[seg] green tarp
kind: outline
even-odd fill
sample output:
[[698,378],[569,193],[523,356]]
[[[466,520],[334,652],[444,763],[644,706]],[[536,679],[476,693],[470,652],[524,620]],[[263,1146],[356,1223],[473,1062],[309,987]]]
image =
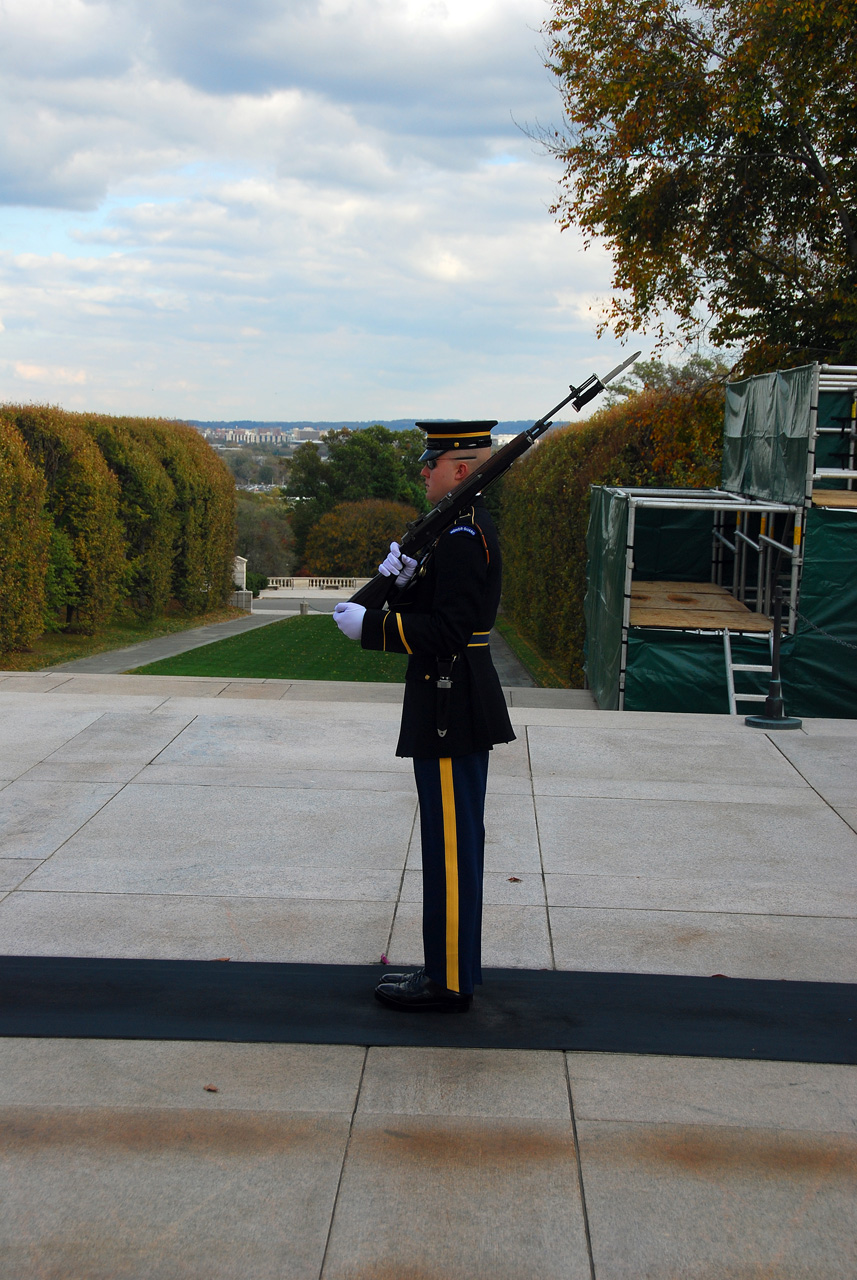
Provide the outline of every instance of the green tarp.
[[635,515],[634,550],[634,579],[700,582],[710,582],[711,573],[713,514],[710,510],[702,510],[637,507]]
[[[812,507],[807,514],[797,633],[784,637],[781,648],[783,693],[789,715],[857,718],[857,511]],[[722,635],[633,627],[629,630],[625,698],[625,709],[728,713],[728,700]],[[602,710],[618,708],[629,500],[624,493],[594,485],[588,534],[588,587],[584,605],[587,629],[586,668],[588,682]],[[711,512],[636,508],[634,579],[707,580],[706,564],[710,565]],[[736,662],[766,663],[770,645],[766,637],[733,637],[733,657]],[[743,674],[737,686],[747,692],[767,692],[767,677]],[[738,705],[741,715],[754,709],[747,703]]]
[[[663,711],[684,713],[729,714],[723,635],[634,627],[629,633],[625,691],[625,709],[637,711]],[[733,662],[754,664],[770,664],[770,644],[767,636],[732,637]],[[745,672],[737,686],[742,692],[767,693],[767,678]],[[738,703],[743,715],[758,710],[753,704]]]
[[590,492],[590,513],[587,533],[588,581],[584,605],[586,624],[586,670],[588,683],[601,709],[617,709],[621,660],[621,639],[624,599],[624,582],[629,502],[628,497],[601,486],[593,486]]
[[784,641],[782,666],[783,692],[787,710],[793,715],[857,718],[857,511],[813,508],[808,513],[799,607],[800,617],[795,635]]
[[[629,498],[607,487],[593,486],[591,490],[590,516],[587,537],[588,563],[588,585],[584,605],[586,624],[586,671],[588,683],[602,709],[618,708]],[[711,572],[712,512],[708,511],[638,507],[635,514],[634,578],[648,580],[709,581]]]
[[[798,626],[794,635],[784,636],[781,647],[781,681],[786,713],[802,717],[857,718],[857,512],[815,508],[808,513]],[[629,634],[625,690],[625,709],[630,710],[713,713],[728,713],[728,700],[722,635],[631,627]],[[733,662],[768,663],[770,650],[768,637],[736,636],[732,639]],[[735,680],[738,691],[767,693],[768,676],[741,672]],[[738,702],[739,715],[761,710],[760,706]]]
[[727,491],[774,501],[800,504],[805,497],[811,409],[815,366],[807,365],[796,369],[761,375],[726,386],[722,472],[722,487]]
[[[850,391],[824,391],[819,395],[818,423],[819,433],[816,442],[815,467],[820,468],[847,468],[849,463],[848,436],[851,425],[852,395]],[[844,482],[837,478],[814,480],[814,488],[844,488]],[[821,428],[834,428],[837,434],[822,433]]]

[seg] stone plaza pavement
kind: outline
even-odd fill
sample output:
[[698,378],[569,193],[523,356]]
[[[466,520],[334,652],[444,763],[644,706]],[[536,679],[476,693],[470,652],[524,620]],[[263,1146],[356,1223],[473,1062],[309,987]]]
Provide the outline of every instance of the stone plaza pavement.
[[[312,1045],[5,1038],[1,1041],[0,1278],[250,1280],[592,1280],[843,1280],[857,1275],[857,1067],[812,1064],[616,1054]],[[410,764],[394,757],[400,686],[45,673],[0,675],[0,954],[218,959],[356,964],[419,962],[419,834]],[[518,741],[493,752],[487,806],[485,964],[493,966],[854,982],[857,947],[857,721],[806,721],[802,731],[764,735],[735,718],[579,711],[570,693],[514,688],[508,694]]]

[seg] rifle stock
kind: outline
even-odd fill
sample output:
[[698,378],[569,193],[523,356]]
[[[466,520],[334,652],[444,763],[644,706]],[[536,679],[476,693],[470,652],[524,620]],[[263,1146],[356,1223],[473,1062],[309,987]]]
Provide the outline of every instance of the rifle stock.
[[[638,352],[600,379],[593,375],[578,387],[571,386],[569,394],[534,424],[517,435],[453,490],[447,493],[433,509],[410,524],[399,545],[402,553],[415,558],[456,520],[462,511],[471,505],[475,496],[497,480],[522,456],[549,427],[555,414],[570,402],[577,411],[602,391],[608,383],[635,361],[642,353]],[[378,573],[351,597],[349,601],[369,608],[382,608],[393,585],[393,577]]]

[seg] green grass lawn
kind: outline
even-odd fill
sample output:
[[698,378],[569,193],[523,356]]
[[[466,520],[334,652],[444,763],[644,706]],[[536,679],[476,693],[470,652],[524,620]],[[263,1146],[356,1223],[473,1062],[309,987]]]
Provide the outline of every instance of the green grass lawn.
[[134,674],[311,680],[365,681],[399,683],[404,681],[407,658],[403,655],[362,650],[358,644],[345,638],[336,627],[331,616],[297,616],[134,669]]
[[148,622],[135,618],[127,608],[95,637],[60,632],[47,633],[36,639],[26,652],[0,652],[0,670],[27,671],[39,670],[58,664],[129,646],[150,639],[245,616],[241,610],[227,606],[199,615],[190,615],[183,612],[159,617]]

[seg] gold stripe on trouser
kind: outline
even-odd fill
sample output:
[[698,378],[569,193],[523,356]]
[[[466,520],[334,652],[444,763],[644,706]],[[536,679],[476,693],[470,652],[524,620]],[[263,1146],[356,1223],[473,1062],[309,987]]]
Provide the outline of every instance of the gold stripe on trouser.
[[452,758],[439,758],[444,837],[446,900],[446,987],[456,992],[460,990],[458,937],[459,933],[459,900],[457,838]]

